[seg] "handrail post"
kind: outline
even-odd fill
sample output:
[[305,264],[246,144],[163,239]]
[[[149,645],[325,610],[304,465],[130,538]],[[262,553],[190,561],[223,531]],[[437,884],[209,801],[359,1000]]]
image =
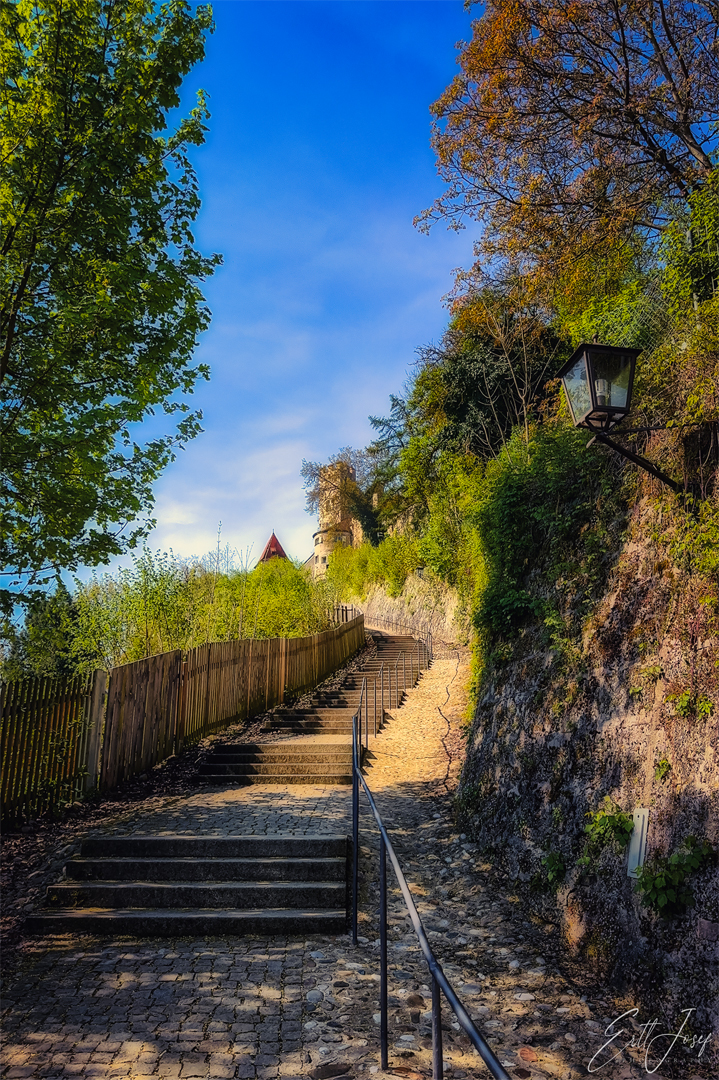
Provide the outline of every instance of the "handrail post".
[[380,669],[381,685],[381,706],[380,727],[380,731],[383,726],[384,722],[384,666],[382,661]]
[[358,736],[357,726],[358,718],[357,712],[353,718],[352,732],[353,744],[352,807],[353,857],[352,884],[352,942],[354,946],[358,946],[358,886],[359,854],[359,815]]
[[432,978],[432,1026],[433,1080],[442,1080],[443,1074],[443,1056],[441,1014],[441,1001],[440,988],[437,980],[433,973]]
[[402,653],[403,665],[403,692],[406,692],[406,656],[405,652]]
[[399,656],[395,663],[395,703],[397,708],[399,708],[398,691],[398,666]]
[[379,914],[380,932],[380,1003],[381,1025],[380,1033],[381,1039],[381,1069],[385,1072],[388,1068],[388,974],[387,949],[387,884],[386,861],[386,844],[384,838],[380,833],[380,863],[379,867],[380,885],[380,910]]
[[376,738],[377,732],[377,692],[376,677],[374,683],[374,734]]
[[363,678],[362,693],[364,698],[365,708],[365,747],[368,748],[368,705],[367,682],[366,677]]

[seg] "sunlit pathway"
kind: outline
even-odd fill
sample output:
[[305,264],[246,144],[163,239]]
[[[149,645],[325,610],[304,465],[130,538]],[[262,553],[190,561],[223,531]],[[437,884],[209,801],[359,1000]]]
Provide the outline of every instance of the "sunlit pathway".
[[[306,1076],[319,1080],[341,1075],[382,1079],[379,1070],[378,1008],[377,835],[363,800],[361,827],[362,892],[359,949],[353,949],[347,935],[301,938],[120,939],[113,941],[67,936],[26,942],[21,965],[6,991],[3,1017],[6,1043],[1,1076],[43,1078],[95,1077],[288,1078]],[[604,1026],[632,1003],[615,998],[582,971],[567,976],[556,928],[524,918],[509,886],[504,890],[469,841],[454,827],[452,799],[460,765],[469,665],[466,651],[445,649],[369,747],[367,778],[389,827],[434,946],[458,992],[513,1077],[570,1080],[587,1075],[587,1065],[604,1041]],[[345,787],[262,787],[202,788],[188,795],[162,797],[99,828],[107,833],[297,833],[350,831],[350,789]],[[430,1077],[429,989],[426,971],[397,889],[390,894],[390,1063],[408,1072]],[[448,1009],[444,1013],[446,1075],[460,1078],[488,1075]],[[603,1066],[599,1076],[612,1080],[646,1077],[640,1051]],[[659,1078],[704,1076],[703,1071],[673,1072],[669,1064],[653,1074]]]
[[[301,1028],[303,1002],[316,983],[315,941],[259,938],[101,941],[66,935],[27,943],[23,963],[6,992],[2,1009],[5,1040],[2,1077],[76,1077],[279,1077],[302,1075]],[[348,832],[349,790],[341,787],[302,787],[203,789],[187,797],[170,797],[95,832],[217,835],[290,833],[294,834]]]

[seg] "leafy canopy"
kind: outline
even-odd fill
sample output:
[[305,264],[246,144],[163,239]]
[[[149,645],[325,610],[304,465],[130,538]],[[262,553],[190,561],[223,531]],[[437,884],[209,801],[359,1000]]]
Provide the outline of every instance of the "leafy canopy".
[[[138,522],[152,507],[151,483],[184,442],[199,434],[201,413],[190,411],[186,398],[199,378],[208,378],[206,366],[192,366],[193,349],[210,316],[199,287],[221,258],[203,258],[195,249],[191,227],[200,207],[196,178],[187,155],[190,146],[202,144],[208,112],[201,92],[190,116],[168,131],[167,113],[178,106],[181,80],[203,56],[205,35],[213,28],[209,8],[174,0],[158,8],[149,0],[67,0],[62,4],[0,0],[0,69],[2,76],[0,123],[0,372],[3,447],[1,555],[15,585],[31,591],[62,568],[99,564],[135,545],[153,522]],[[173,434],[136,442],[136,426],[157,409],[175,417]],[[7,607],[18,595],[5,589],[2,594]]]
[[618,252],[634,242],[637,232],[650,238],[663,226],[673,205],[684,203],[694,184],[710,175],[716,150],[719,113],[719,59],[716,10],[714,0],[621,0],[609,5],[599,0],[490,0],[473,26],[472,40],[461,47],[460,72],[432,108],[436,119],[434,143],[439,169],[447,185],[445,193],[420,219],[426,225],[440,217],[457,224],[467,215],[486,222],[480,250],[566,273],[567,260],[595,259],[608,250]]

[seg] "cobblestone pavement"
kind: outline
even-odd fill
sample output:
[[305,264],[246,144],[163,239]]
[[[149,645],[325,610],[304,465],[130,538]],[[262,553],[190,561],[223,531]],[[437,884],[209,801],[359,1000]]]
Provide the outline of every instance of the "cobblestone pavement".
[[281,833],[293,835],[346,832],[350,831],[350,787],[310,785],[258,785],[223,789],[206,787],[194,795],[170,799],[155,808],[128,815],[122,823],[110,825],[97,830],[117,835],[135,833],[221,836],[230,835],[267,835]]
[[[68,936],[26,942],[6,993],[3,1012],[6,1042],[2,1076],[63,1080],[70,1077],[288,1078],[306,1076],[321,1080],[345,1074],[380,1080],[378,1025],[377,833],[363,805],[361,840],[362,902],[360,948],[353,949],[347,937],[110,941]],[[587,972],[574,970],[552,925],[525,919],[513,894],[452,824],[452,795],[460,762],[469,658],[462,651],[446,649],[371,746],[367,777],[405,869],[434,949],[463,1001],[508,1069],[518,1080],[581,1077],[607,1039],[604,1029],[633,1003],[609,992]],[[348,789],[263,788],[202,791],[158,800],[106,826],[114,831],[182,831],[198,826],[220,835],[240,821],[261,831],[314,829],[319,817],[329,832],[346,820]],[[390,1065],[410,1080],[431,1076],[428,975],[397,888],[390,892]],[[489,1076],[446,1006],[443,1019],[447,1076],[460,1078]],[[711,1076],[697,1052],[675,1049],[653,1076],[691,1078]],[[647,1077],[643,1048],[625,1050],[599,1070],[607,1080]],[[617,1025],[625,1033],[590,1065],[593,1071],[628,1042],[648,1019],[640,1016]]]

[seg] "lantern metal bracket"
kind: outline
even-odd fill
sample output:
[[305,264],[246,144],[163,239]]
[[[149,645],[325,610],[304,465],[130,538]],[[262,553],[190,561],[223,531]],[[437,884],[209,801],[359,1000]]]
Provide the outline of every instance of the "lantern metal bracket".
[[651,474],[678,494],[684,494],[685,490],[683,485],[673,479],[645,458],[628,450],[608,437],[604,432],[596,431],[593,438],[587,445],[591,445],[595,440],[602,443],[615,451],[625,458]]

